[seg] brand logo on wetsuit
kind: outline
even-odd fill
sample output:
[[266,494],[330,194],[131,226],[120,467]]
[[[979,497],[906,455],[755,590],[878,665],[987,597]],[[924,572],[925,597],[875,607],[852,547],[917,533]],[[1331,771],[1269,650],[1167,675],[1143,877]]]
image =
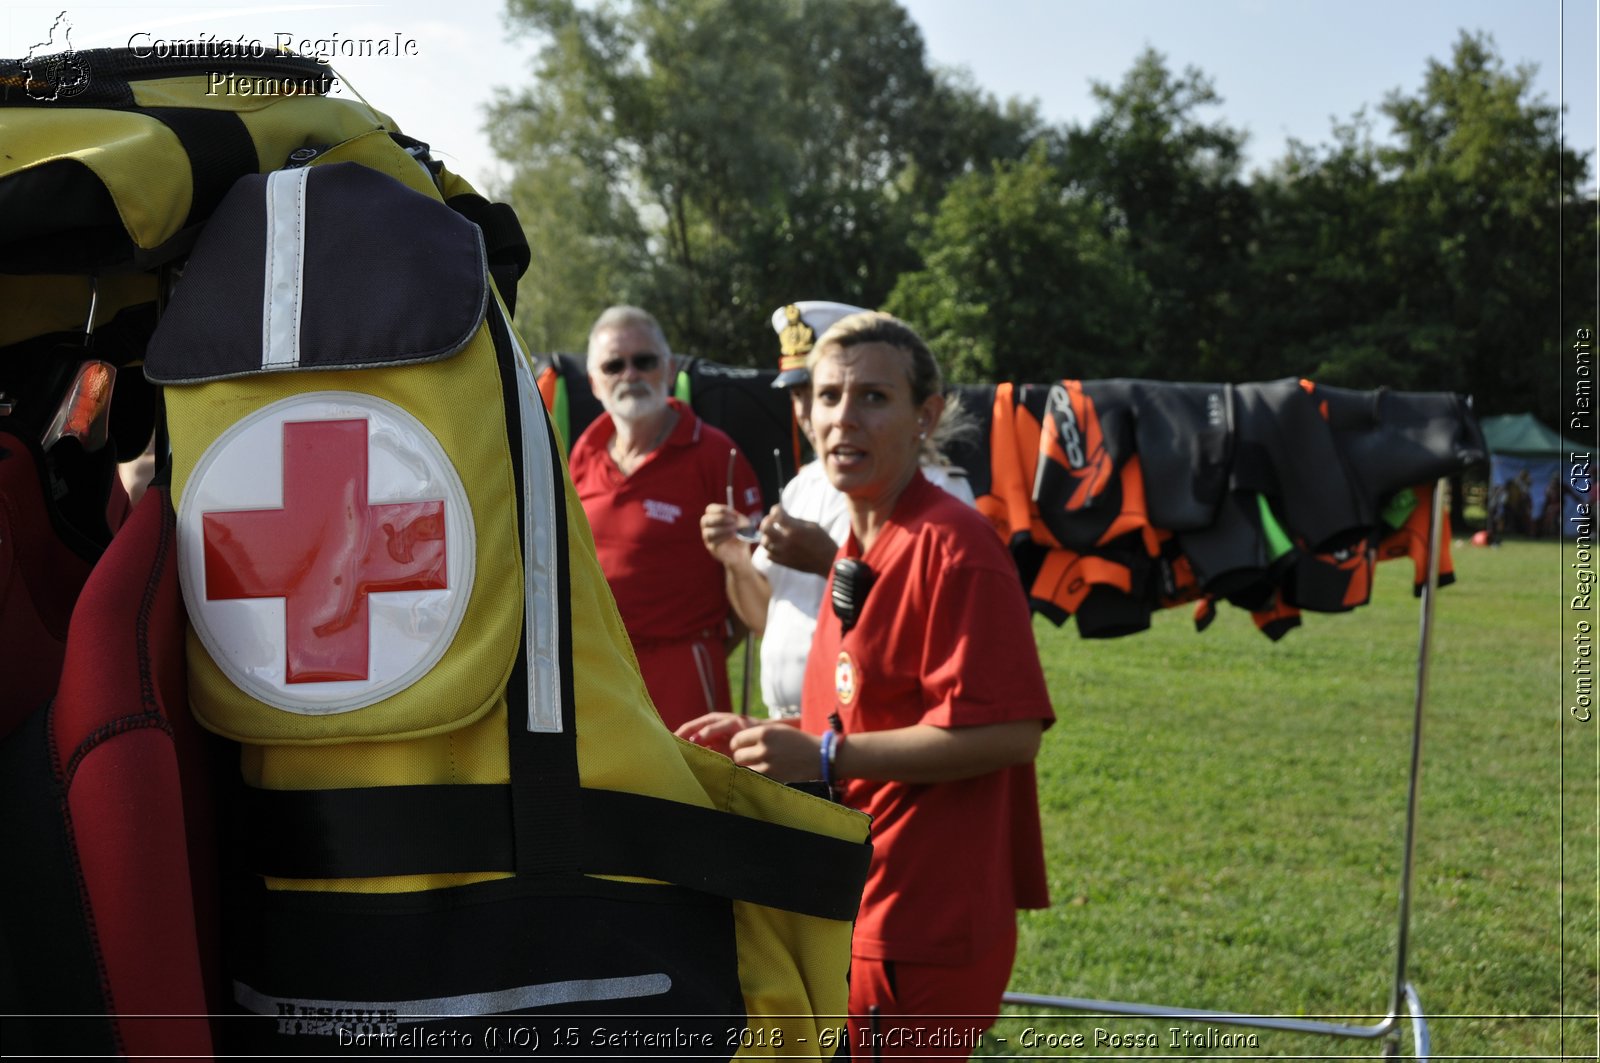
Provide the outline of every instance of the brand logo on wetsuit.
[[1069,393],[1062,385],[1057,384],[1051,387],[1048,399],[1049,406],[1057,418],[1057,425],[1062,446],[1070,467],[1074,469],[1082,469],[1086,463],[1081,434]]

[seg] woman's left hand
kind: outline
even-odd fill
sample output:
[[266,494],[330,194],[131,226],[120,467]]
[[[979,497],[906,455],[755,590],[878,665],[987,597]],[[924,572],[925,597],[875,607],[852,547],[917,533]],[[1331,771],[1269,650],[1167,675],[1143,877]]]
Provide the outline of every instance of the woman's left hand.
[[771,722],[747,728],[732,735],[730,742],[730,754],[736,763],[783,782],[792,782],[820,778],[820,737],[801,731],[798,727],[782,722]]

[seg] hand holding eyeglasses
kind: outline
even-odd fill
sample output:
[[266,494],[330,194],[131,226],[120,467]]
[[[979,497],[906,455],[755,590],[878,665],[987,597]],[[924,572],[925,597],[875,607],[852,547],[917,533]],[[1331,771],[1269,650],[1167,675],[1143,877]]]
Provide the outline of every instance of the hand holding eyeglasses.
[[[726,505],[731,510],[736,510],[734,477],[738,453],[737,448],[731,448],[729,452],[727,472],[726,493]],[[752,520],[743,520],[734,531],[735,536],[742,542],[753,544],[761,541],[761,526]],[[780,450],[775,448],[772,453],[777,485],[783,485],[783,470]]]

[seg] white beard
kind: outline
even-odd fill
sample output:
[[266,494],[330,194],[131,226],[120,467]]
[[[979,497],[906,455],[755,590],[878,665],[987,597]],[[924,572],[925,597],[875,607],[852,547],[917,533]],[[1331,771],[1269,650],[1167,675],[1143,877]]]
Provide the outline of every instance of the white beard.
[[656,391],[648,385],[640,385],[634,388],[618,389],[621,394],[614,392],[606,406],[615,419],[630,422],[646,420],[657,415],[665,409],[667,401],[665,394]]

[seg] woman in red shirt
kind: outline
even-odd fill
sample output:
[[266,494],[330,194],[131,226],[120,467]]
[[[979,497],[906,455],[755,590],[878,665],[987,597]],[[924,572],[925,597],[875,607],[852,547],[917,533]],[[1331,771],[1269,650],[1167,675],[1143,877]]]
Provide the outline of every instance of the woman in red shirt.
[[822,336],[809,359],[814,389],[812,424],[827,477],[848,499],[852,532],[840,551],[808,661],[799,727],[715,713],[683,725],[680,736],[727,750],[736,762],[785,781],[824,779],[844,803],[873,816],[874,856],[853,938],[850,1002],[853,1057],[968,1054],[997,1016],[1015,954],[1017,909],[1048,904],[1032,761],[1053,715],[1037,654],[1026,600],[1009,554],[981,515],[930,484],[919,472],[918,453],[946,409],[939,369],[927,347],[910,327],[889,315],[869,312],[843,318]]

